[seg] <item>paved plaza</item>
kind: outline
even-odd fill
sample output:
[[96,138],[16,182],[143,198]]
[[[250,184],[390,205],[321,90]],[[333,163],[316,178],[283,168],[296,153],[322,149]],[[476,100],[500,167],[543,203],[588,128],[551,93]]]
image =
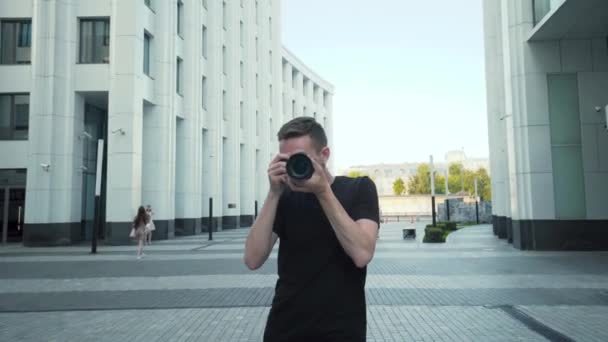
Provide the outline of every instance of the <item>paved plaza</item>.
[[[156,242],[145,250],[146,258],[136,261],[134,246],[100,246],[98,255],[90,255],[88,246],[52,248],[26,248],[16,245],[0,246],[0,341],[260,341],[276,281],[276,249],[265,266],[254,272],[248,271],[241,260],[247,229],[215,233],[213,242],[201,235]],[[420,243],[424,222],[417,222],[418,240],[403,241],[401,230],[412,223],[392,223],[383,225],[374,259],[370,265],[367,282],[368,322],[368,341],[608,341],[608,252],[521,252],[493,236],[491,226],[485,225],[466,228],[450,235],[446,244],[434,245]]]

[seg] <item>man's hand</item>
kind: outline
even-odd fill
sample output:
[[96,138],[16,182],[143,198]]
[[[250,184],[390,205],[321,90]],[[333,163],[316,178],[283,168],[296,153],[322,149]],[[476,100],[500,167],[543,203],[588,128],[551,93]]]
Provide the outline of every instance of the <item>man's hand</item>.
[[313,193],[318,196],[322,194],[326,191],[330,189],[330,183],[326,175],[324,168],[314,159],[309,155],[308,156],[313,164],[314,168],[314,172],[311,178],[303,181],[291,179],[289,176],[286,182],[293,191],[302,192]]
[[277,195],[281,195],[285,188],[288,180],[286,169],[286,160],[290,157],[285,154],[277,154],[270,164],[268,170],[268,174],[270,185],[270,190],[273,194]]

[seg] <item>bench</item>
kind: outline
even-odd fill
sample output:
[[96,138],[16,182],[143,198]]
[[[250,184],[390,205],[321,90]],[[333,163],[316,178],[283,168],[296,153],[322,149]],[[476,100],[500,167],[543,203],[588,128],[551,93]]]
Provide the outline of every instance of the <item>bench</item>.
[[411,239],[416,239],[416,229],[414,228],[405,228],[407,229],[403,229],[403,238],[404,240]]

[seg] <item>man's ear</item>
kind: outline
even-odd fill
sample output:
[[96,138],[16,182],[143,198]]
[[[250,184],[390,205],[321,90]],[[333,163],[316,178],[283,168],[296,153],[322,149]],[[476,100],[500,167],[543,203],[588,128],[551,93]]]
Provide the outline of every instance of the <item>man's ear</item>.
[[327,147],[322,148],[320,154],[323,160],[324,164],[328,164],[327,163],[330,157],[331,153],[330,148],[326,146]]

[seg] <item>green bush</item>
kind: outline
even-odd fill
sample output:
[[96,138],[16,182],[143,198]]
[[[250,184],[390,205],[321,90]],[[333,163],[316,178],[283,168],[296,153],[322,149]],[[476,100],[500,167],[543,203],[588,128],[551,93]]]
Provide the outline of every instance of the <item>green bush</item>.
[[445,222],[444,224],[446,228],[446,230],[453,231],[457,230],[457,226],[456,222]]
[[423,242],[428,243],[441,243],[445,242],[445,239],[444,230],[440,228],[428,227],[425,230],[425,235],[423,241]]

